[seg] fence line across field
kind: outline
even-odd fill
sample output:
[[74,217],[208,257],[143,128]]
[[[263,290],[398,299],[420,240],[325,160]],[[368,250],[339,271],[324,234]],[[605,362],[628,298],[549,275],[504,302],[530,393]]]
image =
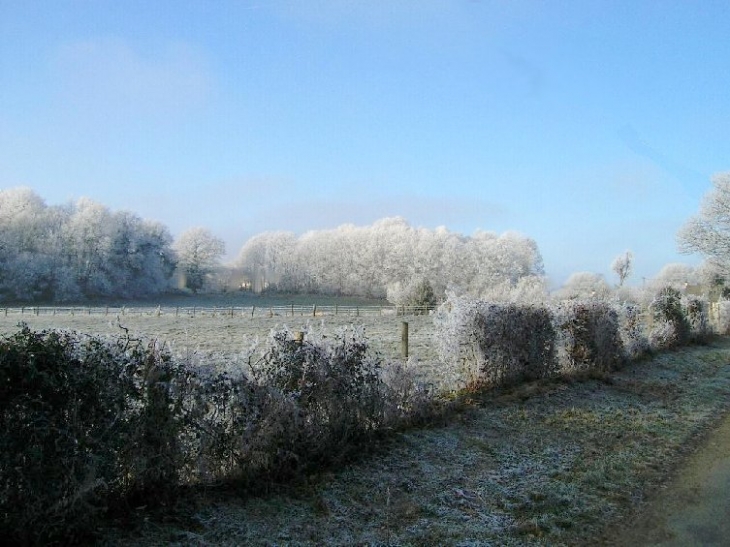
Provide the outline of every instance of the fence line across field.
[[2,309],[5,316],[14,315],[72,315],[133,316],[137,315],[156,316],[195,317],[200,316],[259,317],[292,317],[353,316],[401,316],[429,314],[434,308],[426,306],[412,306],[378,305],[358,306],[332,305],[298,305],[292,304],[273,306],[228,306],[210,307],[192,306],[188,307],[154,306],[130,307],[92,306],[81,307],[77,306],[49,306],[6,307]]

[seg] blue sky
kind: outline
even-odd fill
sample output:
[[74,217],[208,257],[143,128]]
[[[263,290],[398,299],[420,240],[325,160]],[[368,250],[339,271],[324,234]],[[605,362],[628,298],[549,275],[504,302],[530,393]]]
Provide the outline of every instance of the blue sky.
[[0,188],[29,185],[52,206],[83,196],[163,222],[176,234],[191,226],[204,225],[226,241],[229,258],[234,258],[247,238],[262,231],[332,228],[344,223],[364,225],[386,216],[404,216],[413,226],[445,227],[468,235],[478,228],[500,232],[513,229],[537,240],[548,275],[558,284],[574,271],[593,271],[615,280],[609,266],[614,257],[630,248],[635,256],[634,284],[671,262],[697,263],[699,258],[677,255],[675,232],[696,211],[714,173],[730,170],[730,4],[726,1],[543,1],[413,0],[66,1],[0,0]]

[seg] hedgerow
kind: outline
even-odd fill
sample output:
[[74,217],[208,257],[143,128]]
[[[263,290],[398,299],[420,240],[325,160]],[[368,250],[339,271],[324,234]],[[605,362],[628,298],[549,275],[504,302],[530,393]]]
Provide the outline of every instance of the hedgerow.
[[570,372],[594,370],[606,372],[619,368],[625,361],[625,350],[620,334],[618,314],[608,303],[596,300],[587,301],[566,301],[556,307],[554,315],[560,340],[559,344],[563,371]]
[[618,306],[619,326],[619,330],[625,354],[628,360],[636,360],[648,354],[651,349],[647,335],[647,328],[641,307],[635,304],[629,303],[622,303]]
[[690,326],[681,302],[681,293],[675,288],[668,286],[659,290],[649,306],[652,314],[653,324],[649,337],[651,346],[656,349],[667,349],[684,345],[689,341]]
[[682,296],[670,288],[659,292],[651,307],[653,326],[648,337],[640,308],[597,301],[573,301],[550,307],[543,304],[491,303],[450,296],[435,314],[436,340],[442,363],[442,384],[433,391],[418,380],[414,363],[387,362],[371,351],[363,329],[351,327],[329,335],[310,328],[300,337],[286,328],[274,330],[266,341],[254,344],[229,364],[210,357],[201,363],[189,354],[178,355],[160,343],[133,339],[128,335],[104,338],[59,331],[34,332],[24,326],[15,334],[0,340],[0,535],[17,544],[58,542],[77,543],[90,539],[100,520],[113,511],[171,500],[182,486],[235,482],[246,487],[298,477],[327,464],[340,462],[365,446],[372,436],[431,417],[440,410],[437,394],[444,390],[475,389],[583,371],[608,372],[654,348],[702,340],[711,333],[705,303]]
[[[544,306],[510,303],[491,303],[471,300],[450,295],[448,300],[439,310],[436,316],[437,334],[440,356],[445,365],[451,367],[455,386],[460,384],[471,388],[497,385],[545,377],[557,371],[558,366],[555,347],[556,335],[550,311]],[[457,379],[461,371],[461,382]]]
[[86,540],[104,515],[136,503],[148,505],[170,500],[181,486],[236,481],[248,486],[258,481],[287,479],[324,464],[344,459],[377,432],[401,426],[431,410],[427,390],[416,382],[406,366],[391,366],[369,352],[363,331],[346,329],[333,338],[315,337],[310,341],[296,340],[288,329],[273,332],[266,345],[247,354],[251,372],[219,370],[212,363],[201,367],[185,356],[174,356],[163,345],[129,338],[106,339],[58,331],[33,332],[25,326],[16,334],[0,342],[0,535],[18,544],[53,542],[77,543]]
[[0,342],[0,527],[1,535],[21,543],[32,543],[38,539],[73,538],[89,532],[96,518],[111,504],[155,492],[155,500],[163,499],[177,482],[182,456],[178,440],[181,423],[173,383],[176,372],[171,362],[154,344],[147,346],[121,339],[113,343],[64,332],[33,332],[24,326],[18,333]]

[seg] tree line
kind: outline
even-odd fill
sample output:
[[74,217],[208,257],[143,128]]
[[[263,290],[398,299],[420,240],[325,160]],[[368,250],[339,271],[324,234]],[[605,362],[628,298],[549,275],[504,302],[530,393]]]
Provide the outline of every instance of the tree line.
[[191,228],[174,241],[167,227],[160,223],[142,219],[129,211],[112,211],[103,205],[86,198],[60,206],[47,206],[43,199],[29,188],[0,189],[0,301],[72,301],[103,297],[142,298],[157,295],[170,290],[172,277],[177,271],[189,289],[197,290],[202,287],[204,278],[224,252],[223,242],[202,228]]
[[[195,292],[221,286],[225,280],[259,291],[386,297],[396,304],[408,302],[416,293],[443,295],[448,288],[482,298],[510,299],[539,298],[547,294],[542,257],[535,240],[512,231],[501,234],[480,230],[468,236],[440,227],[433,229],[414,227],[401,217],[384,218],[368,226],[343,225],[333,229],[309,231],[301,235],[283,231],[266,232],[253,236],[243,245],[235,262],[222,267],[220,261],[225,252],[224,242],[203,227],[191,228],[174,239],[166,226],[125,211],[114,211],[85,197],[61,206],[49,206],[31,188],[0,189],[0,301],[50,301],[63,302],[106,297],[145,298],[165,293],[176,287]],[[684,286],[701,276],[703,285],[717,286],[730,296],[726,282],[730,271],[730,172],[713,176],[712,185],[698,211],[678,232],[680,251],[704,255],[706,262],[697,270],[676,263],[665,266],[656,280]],[[588,272],[576,272],[561,290],[565,297],[603,294],[611,289],[601,275]],[[631,272],[633,256],[627,251],[611,264],[621,287]]]
[[368,226],[343,225],[334,229],[310,231],[298,236],[291,232],[265,232],[251,238],[245,243],[238,256],[237,265],[257,290],[270,289],[292,292],[357,295],[373,297],[393,296],[427,281],[437,294],[443,294],[446,288],[453,286],[471,294],[479,295],[499,284],[515,285],[525,278],[542,278],[544,271],[542,258],[535,240],[513,232],[498,234],[481,230],[468,237],[442,227],[432,229],[412,226],[400,216],[380,220]]

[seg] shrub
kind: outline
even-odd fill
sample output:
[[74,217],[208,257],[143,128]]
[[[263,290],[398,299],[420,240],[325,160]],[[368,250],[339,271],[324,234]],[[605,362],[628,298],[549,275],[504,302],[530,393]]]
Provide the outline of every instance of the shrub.
[[145,346],[123,338],[111,345],[98,339],[60,332],[32,332],[25,326],[17,334],[0,342],[0,496],[1,536],[22,543],[51,540],[62,535],[66,539],[87,534],[109,503],[155,491],[154,500],[163,499],[177,483],[181,455],[177,441],[179,424],[172,392],[174,371],[156,346]]
[[202,369],[194,376],[193,403],[187,416],[188,430],[188,467],[185,475],[187,482],[214,483],[225,481],[233,481],[250,484],[265,476],[279,476],[287,474],[296,466],[297,459],[293,432],[297,431],[299,424],[296,405],[278,390],[265,385],[260,385],[241,374],[234,375],[227,372],[212,374]]
[[630,360],[638,359],[647,354],[650,350],[650,346],[649,341],[646,335],[646,326],[642,316],[643,314],[641,307],[637,305],[629,303],[624,303],[618,308],[619,318],[620,334],[626,356]]
[[382,364],[378,356],[369,354],[367,341],[360,329],[353,328],[340,331],[330,340],[322,338],[303,341],[296,340],[288,330],[275,331],[271,335],[267,349],[256,364],[257,374],[263,383],[278,389],[295,404],[299,421],[297,429],[287,433],[296,437],[297,457],[302,460],[339,459],[357,440],[370,431],[378,429],[382,423],[384,411],[384,387],[380,375]]
[[550,311],[545,307],[511,303],[497,304],[452,297],[440,308],[436,318],[437,334],[441,359],[453,368],[462,367],[461,385],[475,387],[508,383],[545,377],[555,372],[557,368],[555,349],[555,332]]
[[407,367],[383,364],[379,357],[370,353],[362,329],[345,329],[331,338],[312,336],[308,341],[297,341],[289,330],[274,331],[263,348],[248,350],[255,377],[248,377],[240,370],[218,372],[214,362],[197,366],[189,356],[176,359],[159,344],[131,340],[127,335],[115,340],[58,332],[33,333],[26,327],[0,345],[0,536],[16,543],[48,542],[61,538],[68,542],[84,541],[108,509],[141,503],[147,505],[168,499],[181,484],[243,481],[248,484],[268,478],[285,479],[322,464],[345,459],[376,431],[399,426],[434,410],[426,401],[428,393]]
[[673,287],[667,286],[658,291],[650,305],[654,324],[649,336],[651,345],[657,349],[671,348],[687,344],[690,338],[691,328],[682,304],[681,293]]
[[619,330],[618,314],[608,303],[597,301],[573,301],[561,303],[558,307],[555,315],[560,335],[560,348],[563,362],[562,369],[567,372],[593,370],[607,372],[619,368],[625,361],[624,349]]
[[682,305],[687,321],[689,328],[689,341],[702,343],[710,337],[712,330],[710,324],[708,306],[707,302],[696,296],[692,295],[687,295],[682,298]]
[[719,334],[724,335],[730,334],[730,301],[723,299],[714,304],[714,317],[715,329]]

